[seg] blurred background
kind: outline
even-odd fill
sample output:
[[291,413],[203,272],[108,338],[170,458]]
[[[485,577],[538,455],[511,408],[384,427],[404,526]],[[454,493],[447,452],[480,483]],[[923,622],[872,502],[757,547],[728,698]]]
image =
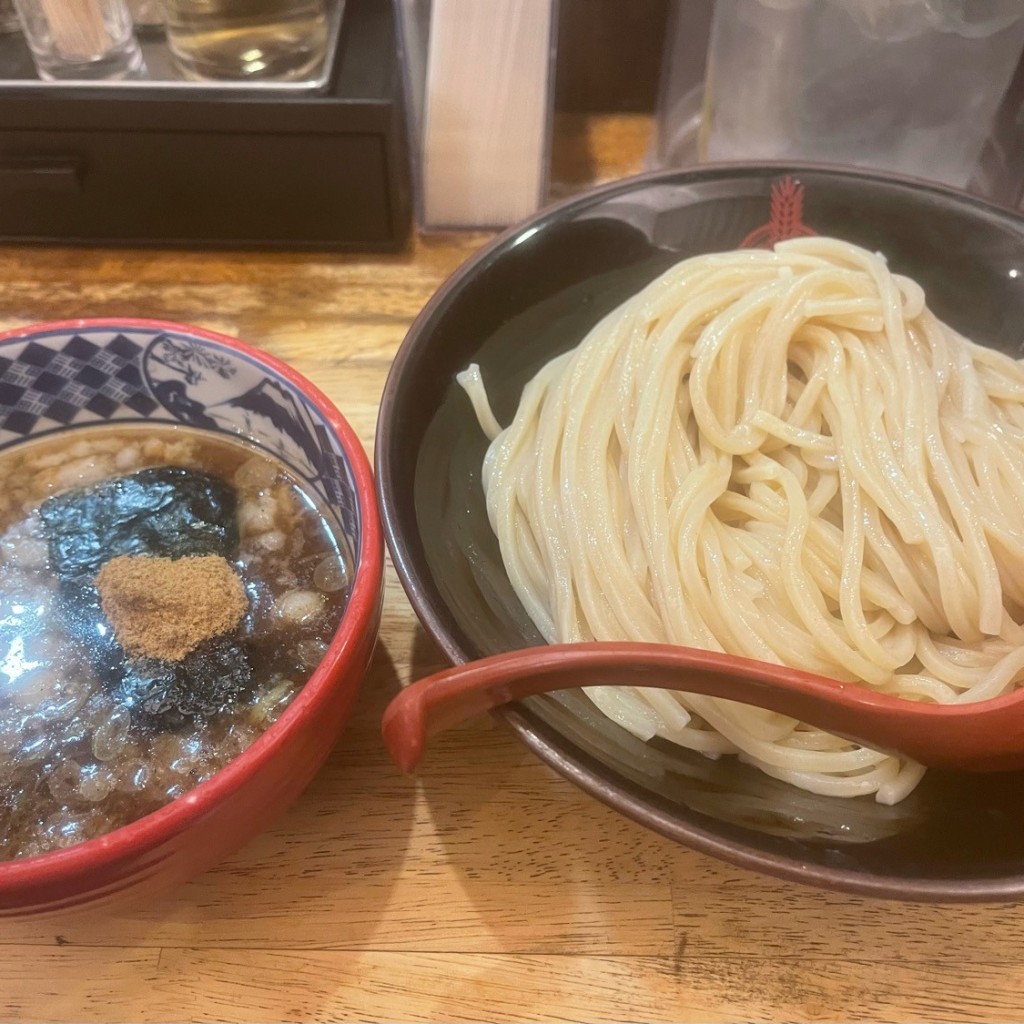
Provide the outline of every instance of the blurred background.
[[595,182],[639,171],[739,160],[802,160],[869,167],[936,181],[1019,209],[1024,201],[1024,4],[1016,0],[512,0],[0,0],[0,194],[19,201],[0,209],[0,237],[13,239],[401,249],[411,232],[502,227]]
[[[685,167],[711,161],[800,159],[886,170],[948,184],[1015,207],[1021,202],[1024,6],[1014,0],[638,0],[627,5],[610,0],[563,0],[552,8],[549,141],[545,197],[556,197],[591,179],[594,164],[608,164],[608,147],[643,157],[625,170]],[[444,99],[482,74],[470,66],[475,43],[493,22],[493,5],[476,5],[479,25],[467,26],[468,3],[460,13],[459,46],[437,50],[446,28],[446,0],[401,0],[406,39],[426,53],[423,96],[418,96],[415,59],[405,67],[413,82],[410,104],[424,165],[420,170],[426,202],[419,211],[426,226],[443,219],[432,212],[430,163],[437,130],[443,143],[458,147],[457,130],[445,113],[468,124],[467,106]],[[508,78],[506,111],[493,106],[474,129],[481,145],[492,127],[498,138],[536,137],[539,129],[523,124],[523,92],[543,91],[536,68],[523,64],[519,76]],[[526,0],[520,12],[538,19],[520,45],[542,51],[543,0]],[[499,31],[502,60],[491,60],[489,75],[515,64],[513,18]],[[457,87],[454,52],[464,55],[462,87]],[[451,77],[439,76],[429,57],[442,57]]]

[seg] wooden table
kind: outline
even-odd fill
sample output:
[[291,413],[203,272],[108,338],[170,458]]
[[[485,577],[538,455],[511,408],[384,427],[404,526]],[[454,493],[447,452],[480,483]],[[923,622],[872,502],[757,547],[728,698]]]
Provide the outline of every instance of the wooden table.
[[[13,1021],[520,1020],[648,1021],[789,1020],[1003,1020],[1024,1018],[1024,910],[1015,906],[906,906],[826,893],[761,877],[672,845],[583,796],[503,732],[483,722],[440,739],[415,782],[397,775],[377,736],[380,711],[402,682],[441,666],[438,652],[419,627],[390,568],[382,632],[356,717],[323,772],[278,824],[219,867],[158,903],[128,912],[41,923],[0,923],[0,1019]],[[188,321],[239,336],[287,360],[319,384],[340,407],[372,453],[378,399],[394,352],[414,315],[444,278],[486,239],[479,236],[419,240],[404,255],[384,256],[153,253],[56,249],[0,249],[0,326],[89,315],[153,316]]]

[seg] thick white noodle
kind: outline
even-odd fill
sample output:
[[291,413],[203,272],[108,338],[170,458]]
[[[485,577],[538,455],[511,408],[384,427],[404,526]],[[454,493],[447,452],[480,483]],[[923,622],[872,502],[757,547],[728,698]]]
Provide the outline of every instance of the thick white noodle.
[[[525,388],[514,421],[499,433],[476,366],[459,375],[492,442],[482,469],[488,512],[511,583],[530,616],[549,642],[624,639],[680,643],[795,666],[913,700],[962,703],[995,696],[1018,686],[1024,667],[1024,366],[963,338],[929,312],[920,286],[888,271],[884,258],[835,239],[810,238],[781,243],[772,251],[706,255],[680,262],[598,323],[574,350],[549,362]],[[898,802],[921,780],[921,766],[862,748],[777,714],[717,699],[624,687],[587,690],[602,712],[644,740],[656,735],[711,756],[735,753],[769,774],[816,793]]]

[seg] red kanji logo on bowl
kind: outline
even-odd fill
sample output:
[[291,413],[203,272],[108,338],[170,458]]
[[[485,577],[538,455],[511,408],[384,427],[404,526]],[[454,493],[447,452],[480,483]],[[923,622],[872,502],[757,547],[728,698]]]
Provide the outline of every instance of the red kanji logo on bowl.
[[804,185],[787,176],[772,184],[770,199],[770,217],[767,223],[750,232],[740,244],[740,248],[772,248],[778,242],[797,237],[814,235],[817,233],[803,222]]

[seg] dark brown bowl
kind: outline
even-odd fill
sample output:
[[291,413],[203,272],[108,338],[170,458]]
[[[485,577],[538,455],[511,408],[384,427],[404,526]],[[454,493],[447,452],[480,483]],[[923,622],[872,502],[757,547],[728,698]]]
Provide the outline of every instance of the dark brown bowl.
[[[964,335],[1019,357],[1024,349],[1024,219],[952,190],[867,172],[802,166],[711,166],[697,170],[648,175],[622,181],[553,207],[496,239],[454,273],[417,318],[396,358],[382,399],[377,436],[377,480],[387,540],[402,583],[423,625],[454,663],[542,642],[510,588],[487,518],[478,474],[487,442],[454,375],[472,361],[480,362],[497,419],[509,422],[525,382],[552,356],[577,344],[597,320],[672,263],[695,254],[770,242],[805,227],[884,252],[893,268],[923,284],[932,309]],[[903,899],[976,901],[1016,899],[1024,894],[1024,772],[981,775],[932,770],[914,793],[896,807],[882,807],[871,798],[833,799],[798,791],[728,757],[717,761],[657,741],[646,745],[598,714],[576,691],[515,704],[498,713],[539,757],[588,792],[635,820],[683,844],[750,868],[832,889]]]

